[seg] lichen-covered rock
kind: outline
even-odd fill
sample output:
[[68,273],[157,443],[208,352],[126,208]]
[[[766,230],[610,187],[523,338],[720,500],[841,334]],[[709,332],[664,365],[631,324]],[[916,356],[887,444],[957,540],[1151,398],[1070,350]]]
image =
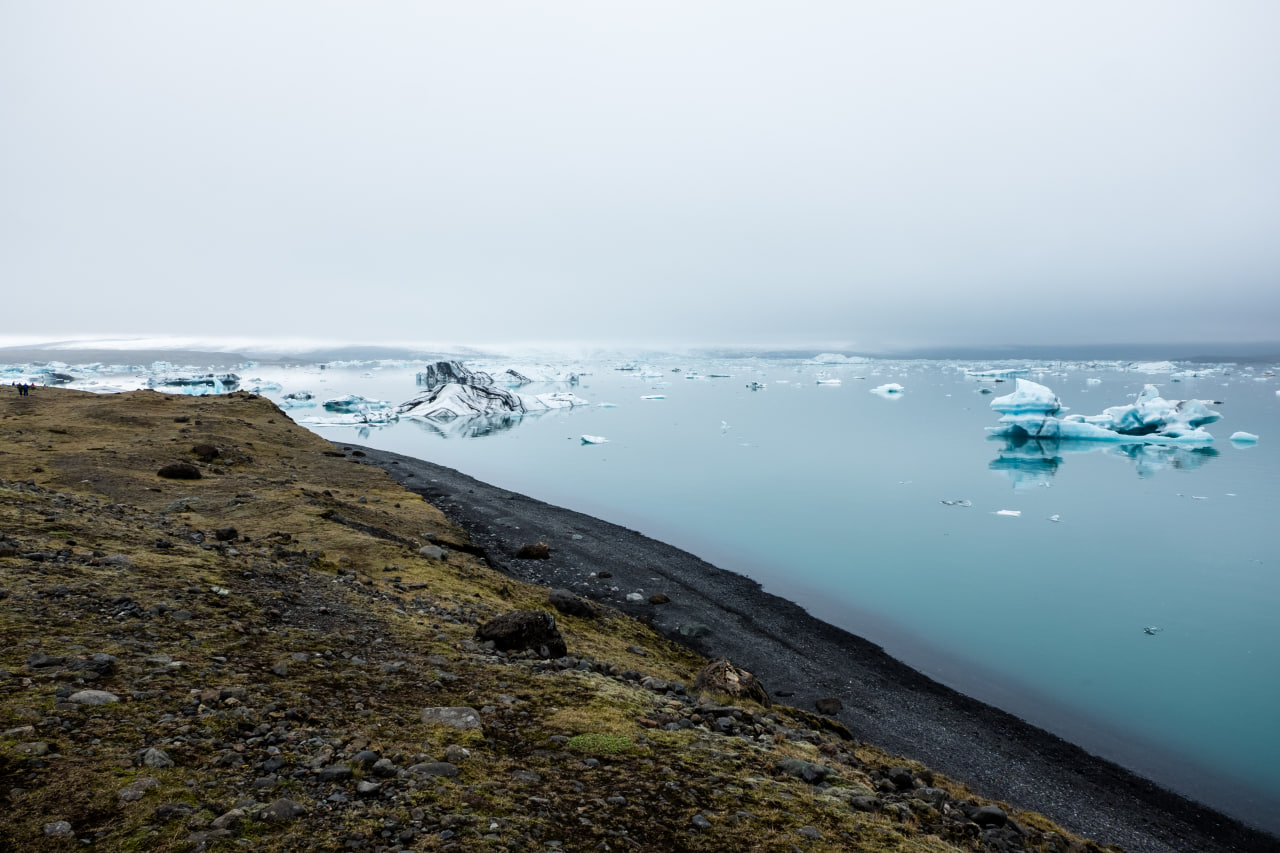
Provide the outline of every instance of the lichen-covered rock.
[[598,605],[565,589],[552,589],[548,596],[548,602],[558,611],[566,614],[586,618],[596,618],[600,616],[601,611]]
[[712,662],[699,671],[694,682],[694,691],[720,693],[732,697],[753,700],[767,707],[772,704],[767,692],[759,680],[749,672],[733,665],[727,660],[722,659]]

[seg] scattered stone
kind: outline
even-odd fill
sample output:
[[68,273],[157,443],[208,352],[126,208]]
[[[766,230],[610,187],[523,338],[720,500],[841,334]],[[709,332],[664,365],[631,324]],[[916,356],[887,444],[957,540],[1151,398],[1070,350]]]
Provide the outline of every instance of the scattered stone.
[[550,558],[551,554],[551,549],[547,543],[540,541],[536,543],[523,545],[518,550],[516,556],[519,559],[529,559],[546,560]]
[[207,463],[211,462],[219,456],[220,452],[217,447],[207,444],[198,444],[191,449],[191,453],[201,461]]
[[233,541],[237,539],[239,534],[237,530],[233,525],[216,529],[213,533],[215,540],[222,542]]
[[688,622],[680,625],[677,632],[682,636],[691,639],[695,639],[708,636],[712,633],[711,629],[704,624],[696,622]]
[[139,752],[139,763],[143,766],[152,768],[163,769],[174,767],[175,763],[166,752],[158,748],[152,747]]
[[567,647],[556,625],[555,618],[549,611],[517,610],[499,616],[483,624],[477,629],[475,637],[480,642],[492,641],[497,649],[509,653],[529,650],[537,652],[543,659],[564,657],[567,653]]
[[915,783],[914,774],[908,769],[904,767],[896,766],[889,769],[887,776],[890,782],[899,790],[908,790],[915,787]]
[[832,716],[843,710],[843,703],[838,698],[832,697],[818,699],[815,703],[815,708],[821,713],[825,715]]
[[670,603],[670,598],[665,594],[661,593],[657,593],[650,596],[648,600],[651,605],[660,605]]
[[479,712],[469,707],[462,706],[458,707],[432,707],[423,709],[421,716],[422,722],[431,725],[440,725],[459,730],[482,729],[483,725]]
[[199,502],[200,497],[188,496],[174,501],[165,508],[164,512],[169,513],[183,513],[192,511],[191,504]]
[[119,697],[114,694],[107,691],[97,690],[84,690],[71,694],[66,700],[72,703],[91,706],[99,706],[114,703],[119,701]]
[[701,814],[695,814],[691,819],[691,824],[697,829],[701,831],[705,831],[712,828],[712,824],[706,817]]
[[458,776],[460,771],[457,766],[449,762],[422,762],[409,767],[407,772],[420,776],[428,776],[452,778]]
[[193,480],[201,479],[202,475],[199,469],[193,464],[189,462],[175,462],[166,465],[159,469],[157,473],[160,477],[168,479]]
[[279,798],[260,811],[258,816],[261,820],[269,822],[280,822],[295,819],[306,814],[306,810],[303,806],[289,798]]
[[137,777],[132,783],[121,789],[118,795],[121,802],[129,802],[136,801],[142,798],[147,790],[158,786],[159,782],[153,777]]
[[319,773],[319,779],[323,782],[343,781],[350,778],[353,774],[351,767],[345,764],[334,764],[322,768]]
[[55,656],[42,653],[32,653],[26,660],[26,667],[29,669],[40,669],[49,667],[60,666],[67,660],[62,656]]
[[195,812],[195,807],[189,804],[183,803],[165,803],[157,807],[153,815],[156,820],[165,821],[176,819],[183,819],[189,816]]
[[65,820],[61,820],[45,824],[43,828],[44,835],[48,837],[67,838],[74,838],[74,833],[71,824]]
[[243,825],[247,817],[247,813],[245,809],[241,808],[233,808],[213,820],[209,825],[215,830],[225,830],[233,832]]
[[751,700],[768,707],[772,704],[767,691],[754,675],[733,665],[728,660],[722,659],[709,664],[699,671],[694,682],[694,690],[725,694],[732,697]]
[[427,559],[439,561],[445,559],[446,553],[444,549],[435,545],[426,545],[418,549],[418,555]]
[[801,779],[809,784],[818,784],[822,782],[835,772],[832,768],[822,765],[793,758],[789,758],[782,761],[778,766],[781,771],[787,774]]

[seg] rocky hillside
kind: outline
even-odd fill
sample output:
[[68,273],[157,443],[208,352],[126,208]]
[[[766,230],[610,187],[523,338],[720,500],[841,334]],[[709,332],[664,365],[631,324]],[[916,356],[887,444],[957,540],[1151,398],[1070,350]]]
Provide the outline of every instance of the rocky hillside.
[[489,568],[484,554],[428,502],[291,421],[269,401],[248,394],[193,398],[145,392],[105,396],[42,388],[0,396],[0,788],[9,849],[22,850],[750,850],[809,851],[1098,850],[1039,816],[977,799],[951,780],[852,740],[835,720],[769,702],[746,673],[702,660],[620,613],[516,581]]

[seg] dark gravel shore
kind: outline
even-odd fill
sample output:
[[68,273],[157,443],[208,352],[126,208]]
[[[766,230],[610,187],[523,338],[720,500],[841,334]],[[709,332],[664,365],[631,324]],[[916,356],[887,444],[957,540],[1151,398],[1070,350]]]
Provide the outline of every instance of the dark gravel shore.
[[[836,697],[845,707],[836,716],[860,739],[919,761],[964,782],[981,794],[1044,814],[1073,831],[1136,852],[1280,851],[1280,838],[1256,830],[1158,786],[1018,718],[944,687],[887,655],[880,647],[814,618],[797,605],[763,591],[756,581],[711,565],[690,554],[617,525],[480,482],[451,469],[403,455],[345,444],[433,503],[483,547],[492,566],[519,579],[550,587],[563,587],[651,621],[662,632],[710,657],[724,657],[757,675],[781,702],[812,709],[817,698]],[[514,555],[520,546],[542,540],[552,547],[550,560],[518,560]],[[650,605],[647,596],[660,591],[670,603]],[[644,589],[644,601],[627,602],[626,593]]]

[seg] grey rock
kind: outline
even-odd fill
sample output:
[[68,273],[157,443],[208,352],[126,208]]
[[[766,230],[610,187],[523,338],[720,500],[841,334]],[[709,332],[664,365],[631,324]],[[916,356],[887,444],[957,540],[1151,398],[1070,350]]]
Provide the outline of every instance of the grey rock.
[[421,718],[422,722],[431,725],[440,725],[459,730],[480,729],[484,727],[479,712],[473,708],[462,706],[454,707],[434,707],[422,709]]
[[690,639],[694,639],[709,636],[712,632],[710,628],[704,624],[696,622],[688,622],[680,625],[677,632],[682,636]]
[[353,774],[351,767],[345,764],[334,764],[322,768],[319,773],[319,777],[322,782],[342,781],[350,778]]
[[426,545],[418,549],[418,555],[427,559],[439,561],[444,559],[446,555],[446,551],[441,547],[434,545]]
[[245,809],[241,808],[234,808],[229,811],[221,815],[213,820],[209,825],[215,830],[224,830],[233,832],[239,828],[244,823],[247,818],[247,813]]
[[389,758],[380,758],[371,766],[371,773],[378,778],[391,778],[397,775],[398,768]]
[[136,801],[142,798],[147,790],[155,787],[159,784],[158,780],[153,777],[138,777],[131,783],[119,791],[118,795],[120,800],[124,802],[129,802]]
[[832,768],[822,765],[793,758],[789,758],[782,761],[778,766],[781,771],[787,774],[801,779],[810,784],[818,784],[833,774]]
[[13,747],[13,751],[19,754],[35,756],[47,755],[50,751],[49,743],[36,741],[20,743]]
[[711,822],[704,816],[700,814],[695,814],[691,819],[691,823],[696,829],[704,831],[712,828]]
[[174,819],[182,819],[187,817],[195,812],[195,807],[185,803],[166,803],[157,807],[154,813],[154,818],[159,821],[166,821]]
[[882,801],[878,798],[870,796],[857,796],[850,799],[850,803],[851,807],[858,811],[869,812],[878,811],[882,806]]
[[82,690],[69,696],[67,701],[76,704],[92,706],[97,706],[114,703],[119,701],[119,697],[112,693],[106,691],[96,690]]
[[258,816],[261,820],[269,822],[278,822],[290,820],[306,815],[306,810],[303,806],[289,798],[279,798],[260,811]]
[[370,780],[360,780],[355,787],[358,794],[366,796],[378,793],[381,789],[381,784]]
[[194,480],[201,479],[202,475],[199,469],[193,464],[189,462],[175,462],[164,466],[157,471],[157,475],[163,478],[171,479]]
[[144,750],[139,753],[139,761],[143,766],[160,769],[169,768],[175,766],[175,762],[170,757],[167,753],[160,749],[152,747]]
[[44,835],[49,837],[70,838],[74,837],[74,833],[71,824],[65,820],[59,820],[44,825],[43,829]]
[[796,831],[803,836],[810,839],[817,840],[822,839],[822,834],[817,828],[809,825],[805,825]]
[[60,666],[65,662],[66,658],[62,656],[55,656],[42,653],[34,653],[29,655],[26,661],[26,667],[29,669],[37,669]]
[[408,769],[409,772],[419,776],[431,776],[451,778],[459,775],[459,768],[454,764],[447,762],[424,762],[410,766]]
[[831,716],[836,714],[843,710],[843,703],[838,698],[832,697],[827,697],[816,700],[815,707],[818,712],[825,715]]

